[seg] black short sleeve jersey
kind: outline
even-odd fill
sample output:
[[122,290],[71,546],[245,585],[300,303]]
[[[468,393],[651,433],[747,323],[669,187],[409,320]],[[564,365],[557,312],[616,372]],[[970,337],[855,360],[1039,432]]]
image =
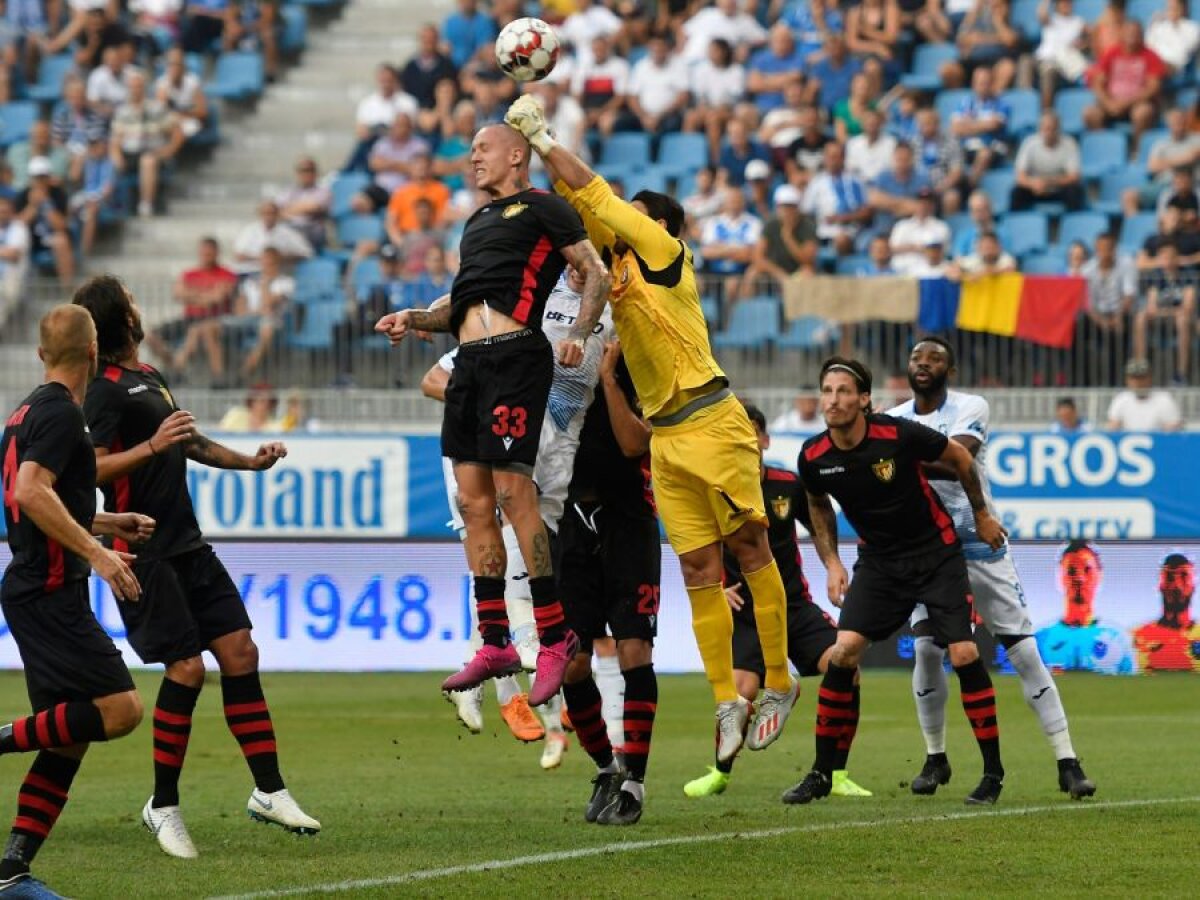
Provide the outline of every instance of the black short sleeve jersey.
[[[778,467],[765,466],[763,470],[762,487],[768,520],[768,538],[772,554],[776,562],[789,598],[809,598],[809,588],[803,573],[801,556],[795,525],[799,523],[809,530],[809,519],[806,495],[799,477],[794,473]],[[726,547],[723,551],[724,575],[726,585],[741,583],[743,595],[750,596],[736,556]]]
[[844,451],[835,446],[827,430],[805,441],[797,463],[800,476],[809,493],[833,496],[860,538],[862,553],[893,557],[910,556],[959,545],[951,518],[926,478],[920,463],[939,459],[947,444],[947,437],[919,423],[875,413],[867,417],[867,434],[856,447]]
[[42,532],[20,509],[14,498],[18,470],[23,462],[33,462],[53,472],[56,477],[54,489],[72,518],[90,532],[95,512],[96,469],[94,452],[82,412],[64,385],[49,381],[28,396],[8,418],[0,448],[2,464],[5,521],[12,559],[4,575],[2,595],[6,603],[57,590],[66,584],[87,579],[90,565]]
[[532,327],[540,328],[545,302],[567,264],[561,249],[584,240],[587,236],[581,219],[566,201],[555,194],[535,189],[529,189],[506,198],[489,202],[474,213],[467,222],[460,245],[460,267],[451,290],[452,308],[450,330],[456,334],[470,305],[485,301],[492,308]]
[[[585,498],[594,499],[606,506],[619,510],[627,515],[652,517],[656,515],[649,483],[649,454],[639,458],[629,458],[623,453],[614,435],[603,388],[598,386],[595,397],[585,416],[568,493],[568,502]],[[625,362],[621,358],[616,369],[616,379],[631,407],[637,409],[636,393]]]
[[[136,512],[155,518],[157,525],[152,539],[135,548],[140,560],[170,557],[202,547],[203,541],[187,487],[186,468],[187,461],[183,444],[159,449],[158,454],[130,473],[102,486],[106,509],[111,512]],[[95,446],[117,453],[127,450],[152,437],[163,420],[178,409],[166,382],[158,371],[146,365],[134,370],[112,365],[104,368],[89,386],[84,408]],[[125,549],[123,542],[114,541],[116,549]]]

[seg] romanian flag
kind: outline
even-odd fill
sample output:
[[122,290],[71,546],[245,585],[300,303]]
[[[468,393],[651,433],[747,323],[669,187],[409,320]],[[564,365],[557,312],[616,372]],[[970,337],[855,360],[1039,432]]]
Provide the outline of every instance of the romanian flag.
[[1076,319],[1086,302],[1086,281],[1079,277],[1031,276],[1010,273],[984,277],[964,282],[961,289],[956,322],[957,328],[1018,338],[1046,346],[1065,349],[1070,348],[1074,340]]

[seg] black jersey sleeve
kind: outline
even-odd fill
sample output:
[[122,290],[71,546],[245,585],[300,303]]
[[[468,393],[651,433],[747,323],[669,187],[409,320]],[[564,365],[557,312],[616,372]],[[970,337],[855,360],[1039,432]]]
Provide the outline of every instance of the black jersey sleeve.
[[798,478],[794,484],[790,507],[794,520],[803,526],[810,535],[813,531],[805,486],[802,478]]
[[555,250],[581,242],[588,237],[581,218],[566,200],[556,194],[544,194],[534,207],[539,221],[546,234],[550,239]]
[[900,439],[904,445],[908,447],[918,460],[929,462],[939,459],[944,452],[948,442],[947,436],[925,425],[905,419],[897,419]]
[[22,462],[31,461],[53,472],[56,477],[61,476],[77,449],[84,432],[84,422],[82,413],[74,403],[64,399],[40,404],[31,411],[31,415],[27,422],[27,433]]
[[91,382],[86,395],[83,410],[95,446],[110,450],[119,440],[119,430],[124,405],[127,395],[122,387],[104,378],[97,378]]

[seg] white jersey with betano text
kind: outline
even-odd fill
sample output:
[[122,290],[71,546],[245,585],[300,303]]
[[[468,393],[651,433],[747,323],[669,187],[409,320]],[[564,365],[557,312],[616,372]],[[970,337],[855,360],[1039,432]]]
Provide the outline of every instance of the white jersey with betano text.
[[[949,390],[943,404],[933,412],[923,415],[917,413],[914,401],[910,400],[888,411],[888,415],[909,419],[925,425],[951,438],[969,436],[981,441],[976,457],[979,478],[989,509],[995,512],[986,470],[986,459],[990,414],[988,402],[981,396]],[[953,520],[956,531],[963,545],[965,558],[972,560],[1001,558],[1006,554],[1006,546],[994,551],[977,535],[973,511],[964,491],[958,480],[930,479],[930,483],[935,489]]]
[[[555,361],[552,381],[534,469],[534,480],[539,490],[539,508],[543,520],[555,533],[564,510],[566,497],[585,415],[594,397],[604,345],[615,336],[610,311],[607,306],[586,345],[583,362],[577,368],[567,368]],[[579,312],[582,297],[561,279],[550,295],[543,314],[542,329],[552,346],[569,337]],[[457,490],[450,461],[444,460],[444,471],[452,518],[450,526],[461,533],[463,524],[454,500]],[[453,372],[456,349],[439,359],[439,364],[446,372]]]

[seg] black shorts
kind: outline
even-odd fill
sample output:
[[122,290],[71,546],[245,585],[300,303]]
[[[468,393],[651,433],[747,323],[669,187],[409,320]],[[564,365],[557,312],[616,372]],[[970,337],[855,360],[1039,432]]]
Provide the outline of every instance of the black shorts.
[[470,462],[526,469],[531,476],[535,462],[553,374],[553,350],[543,332],[531,329],[502,336],[489,342],[469,342],[460,346],[445,394],[445,408],[441,439],[443,455],[457,462]]
[[57,591],[17,602],[6,602],[3,606],[4,615],[23,662],[29,698],[35,713],[62,702],[86,701],[133,690],[134,684],[120,652],[95,618],[91,608],[87,580],[82,580],[66,585]]
[[169,558],[135,563],[134,571],[143,589],[143,594],[139,602],[117,604],[127,631],[128,641],[143,662],[169,664],[200,655],[215,639],[242,629],[250,629],[252,625],[240,594],[225,568],[210,546],[206,546]]
[[924,603],[928,609],[930,627],[935,640],[944,646],[973,639],[971,620],[972,597],[965,560],[959,548],[897,559],[888,559],[873,555],[860,556],[855,564],[850,586],[839,619],[839,629],[861,633],[872,641],[880,641],[892,635],[908,621],[917,602]]
[[615,640],[638,639],[653,642],[657,632],[661,573],[661,544],[657,520],[648,516],[629,516],[593,503],[568,503],[559,530],[559,555],[557,565],[559,592],[568,625],[579,636],[581,652],[590,653],[594,641],[609,632]]
[[[807,593],[789,592],[786,611],[788,657],[800,675],[806,677],[819,674],[819,660],[836,641],[837,627],[827,614],[813,603]],[[743,608],[733,613],[733,668],[755,673],[761,681],[765,678],[765,667],[754,614],[752,598],[747,598]]]

